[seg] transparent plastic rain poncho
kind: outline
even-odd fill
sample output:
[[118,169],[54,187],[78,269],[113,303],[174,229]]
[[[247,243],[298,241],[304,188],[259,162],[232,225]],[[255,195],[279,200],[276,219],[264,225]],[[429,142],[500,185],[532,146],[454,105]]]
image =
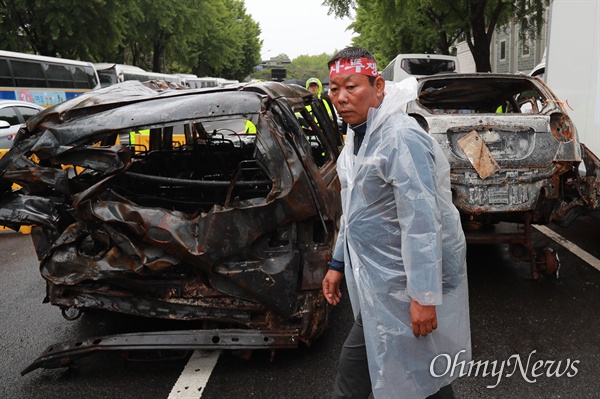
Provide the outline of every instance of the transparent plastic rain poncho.
[[[416,97],[416,81],[410,77],[399,84],[387,82],[384,100],[379,108],[370,110],[365,137],[358,153],[354,156],[353,133],[350,129],[337,167],[342,189],[343,217],[333,258],[345,262],[345,274],[354,314],[361,312],[374,397],[379,399],[426,398],[459,376],[461,360],[468,364],[471,359],[471,348],[466,261],[466,244],[458,212],[452,202],[450,187],[450,166],[439,144],[402,110],[405,104]],[[424,337],[416,338],[411,329],[409,307],[413,299],[424,305],[436,305],[438,329]]]

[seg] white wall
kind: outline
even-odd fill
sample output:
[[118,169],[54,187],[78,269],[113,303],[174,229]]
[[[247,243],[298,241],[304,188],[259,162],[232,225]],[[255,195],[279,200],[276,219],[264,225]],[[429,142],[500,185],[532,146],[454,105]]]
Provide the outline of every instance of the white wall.
[[600,2],[587,0],[554,0],[551,7],[550,24],[546,65],[546,82],[559,99],[568,103],[568,112],[575,124],[579,135],[580,141],[592,150],[595,155],[600,156],[600,79],[599,51],[600,47]]
[[460,73],[467,73],[476,72],[476,68],[474,60],[466,41],[464,41],[457,44],[457,56],[459,63]]

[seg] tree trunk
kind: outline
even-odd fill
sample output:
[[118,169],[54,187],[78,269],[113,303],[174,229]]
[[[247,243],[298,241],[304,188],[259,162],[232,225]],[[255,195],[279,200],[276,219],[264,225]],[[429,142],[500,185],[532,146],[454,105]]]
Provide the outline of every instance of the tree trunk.
[[164,47],[160,44],[162,43],[155,43],[154,47],[153,56],[153,62],[152,71],[155,72],[161,72],[161,61],[164,49]]
[[476,67],[477,72],[491,72],[490,51],[490,45],[491,35],[488,36],[486,29],[485,14],[485,6],[480,2],[474,2],[471,6],[471,13],[470,17],[471,21],[471,33],[472,37],[468,37],[467,42],[472,53]]
[[492,72],[490,57],[489,43],[475,43],[472,48],[470,44],[469,45],[476,67],[477,72]]

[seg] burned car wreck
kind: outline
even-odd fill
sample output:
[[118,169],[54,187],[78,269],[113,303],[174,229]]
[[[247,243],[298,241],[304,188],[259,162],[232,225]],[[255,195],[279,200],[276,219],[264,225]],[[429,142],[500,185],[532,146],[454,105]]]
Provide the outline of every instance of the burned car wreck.
[[[188,331],[185,337],[165,332],[149,347],[264,349],[296,347],[301,342],[309,344],[327,328],[329,308],[321,293],[321,283],[337,232],[340,213],[339,184],[334,166],[343,140],[335,123],[328,118],[326,109],[303,88],[272,82],[242,85],[223,89],[165,90],[136,82],[128,82],[81,95],[41,113],[20,130],[12,149],[0,160],[1,189],[0,224],[16,229],[30,224],[42,276],[47,282],[46,301],[61,308],[66,318],[75,319],[82,311],[98,309],[145,317],[206,322],[213,329]],[[74,359],[99,348],[97,339],[51,347],[28,368],[64,366]],[[134,349],[134,339],[129,339],[121,349]],[[305,109],[310,104],[319,124]],[[140,335],[137,342],[148,342],[148,335]],[[299,123],[299,114],[309,126]]]
[[[418,79],[418,98],[407,105],[406,112],[417,120],[424,129],[440,143],[451,165],[451,183],[454,202],[462,216],[468,243],[509,243],[509,254],[514,259],[531,263],[533,279],[542,274],[552,275],[558,272],[559,261],[552,249],[536,246],[531,240],[532,224],[545,224],[552,222],[566,227],[580,214],[599,210],[600,181],[598,175],[600,163],[597,157],[579,141],[576,129],[565,108],[543,81],[523,74],[476,74],[440,74]],[[515,223],[519,228],[512,232],[498,232],[493,227],[501,222]]]

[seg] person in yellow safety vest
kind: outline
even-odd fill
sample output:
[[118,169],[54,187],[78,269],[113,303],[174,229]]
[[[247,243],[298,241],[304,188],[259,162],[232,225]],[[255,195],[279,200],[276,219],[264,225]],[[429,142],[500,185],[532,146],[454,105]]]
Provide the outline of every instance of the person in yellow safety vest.
[[147,129],[143,129],[145,130],[134,131],[130,132],[129,138],[129,142],[130,146],[135,147],[136,144],[140,145],[145,143],[141,140],[136,140],[136,135],[150,136],[149,135],[151,130]]
[[[323,95],[322,91],[323,91],[322,83],[317,77],[311,77],[306,82],[306,89],[308,90],[319,99],[322,101],[331,119],[333,117],[331,109],[329,102]],[[312,114],[312,107],[310,105],[306,106],[308,111]]]
[[143,129],[145,130],[134,131],[130,132],[129,143],[131,145],[135,145],[136,143],[136,138],[135,140],[136,135],[149,135],[150,131],[149,129]]
[[[311,77],[306,82],[306,89],[310,91],[314,96],[321,100],[331,120],[334,118],[331,110],[330,99],[323,97],[323,88],[322,83],[317,77]],[[313,117],[318,126],[319,122],[315,115],[313,114],[311,105],[307,105],[306,108]],[[326,152],[324,151],[319,154],[324,158],[326,156]]]
[[245,129],[244,127],[245,134],[255,134],[257,133],[257,129],[255,124],[251,121],[246,119],[245,122]]
[[495,113],[504,113],[508,112],[508,110],[509,104],[507,100],[505,103],[497,107]]

